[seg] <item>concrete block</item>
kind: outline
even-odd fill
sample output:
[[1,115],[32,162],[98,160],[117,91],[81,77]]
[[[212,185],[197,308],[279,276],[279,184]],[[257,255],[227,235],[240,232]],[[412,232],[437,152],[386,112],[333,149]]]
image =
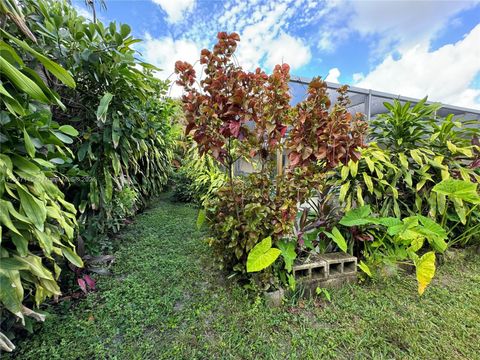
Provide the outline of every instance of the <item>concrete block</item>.
[[317,257],[309,259],[309,261],[304,263],[295,265],[293,268],[293,274],[297,282],[306,282],[314,280],[322,279],[326,279],[328,276],[326,262],[321,260]]
[[357,258],[343,253],[329,253],[316,256],[312,258],[307,262],[302,264],[298,264],[293,267],[293,272],[299,289],[303,289],[303,297],[309,297],[315,296],[317,287],[324,288],[339,288],[348,283],[355,283],[357,280]]
[[329,278],[340,277],[351,274],[356,274],[357,270],[357,258],[348,254],[342,253],[329,253],[318,256],[323,261],[327,264],[327,277]]

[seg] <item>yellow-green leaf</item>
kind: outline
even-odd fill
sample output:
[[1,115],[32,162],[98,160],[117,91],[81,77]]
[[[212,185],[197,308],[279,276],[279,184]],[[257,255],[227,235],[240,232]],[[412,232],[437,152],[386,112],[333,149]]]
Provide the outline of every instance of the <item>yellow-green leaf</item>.
[[435,274],[435,252],[427,252],[419,259],[415,261],[416,269],[416,275],[418,283],[418,288],[419,296],[423,294],[427,286],[429,285]]
[[339,195],[339,199],[340,201],[344,201],[346,195],[350,187],[350,181],[347,181],[341,186]]

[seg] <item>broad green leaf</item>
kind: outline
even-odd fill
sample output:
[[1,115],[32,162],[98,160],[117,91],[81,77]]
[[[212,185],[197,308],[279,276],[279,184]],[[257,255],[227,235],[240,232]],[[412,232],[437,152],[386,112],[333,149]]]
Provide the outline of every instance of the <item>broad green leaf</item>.
[[54,135],[61,141],[66,144],[71,144],[73,143],[73,139],[61,132],[55,131],[54,130]]
[[115,117],[113,121],[112,128],[112,141],[114,145],[114,148],[117,148],[120,138],[120,131],[119,118],[117,117]]
[[362,173],[364,181],[370,193],[373,194],[374,190],[374,188],[372,180],[370,176],[365,172]]
[[3,306],[15,315],[23,319],[23,316],[21,311],[22,305],[22,299],[18,297],[16,290],[16,286],[12,280],[8,277],[0,273],[0,301]]
[[414,161],[421,166],[423,166],[423,162],[420,156],[420,154],[419,150],[415,150],[417,149],[413,150],[410,150],[410,154]]
[[480,196],[477,191],[477,184],[469,182],[462,180],[450,179],[446,179],[441,182],[433,187],[431,190],[439,194],[442,194],[451,198],[455,198],[474,204],[480,204]]
[[40,278],[48,280],[52,280],[54,279],[52,273],[42,264],[42,260],[40,257],[33,255],[29,255],[31,256],[24,257],[14,256],[16,259],[23,262],[29,266],[30,270],[33,274],[34,275]]
[[17,190],[20,198],[20,202],[24,212],[27,216],[32,222],[38,230],[43,231],[47,213],[45,204],[26,191],[22,187],[18,187]]
[[278,248],[281,250],[281,254],[284,259],[285,263],[285,269],[289,272],[291,272],[293,268],[293,265],[297,255],[295,251],[296,244],[294,241],[290,241],[283,239],[281,240],[280,240],[278,244]]
[[65,69],[55,62],[51,60],[42,54],[38,52],[33,49],[25,42],[21,40],[16,38],[5,31],[1,30],[2,34],[9,38],[9,39],[13,41],[19,46],[31,54],[40,61],[47,70],[51,73],[59,80],[67,86],[73,88],[76,86],[75,82],[73,78]]
[[349,160],[348,165],[351,174],[353,178],[355,178],[357,174],[358,170],[358,163],[357,161]]
[[23,91],[28,95],[34,99],[41,101],[45,103],[49,103],[49,100],[38,85],[32,80],[21,72],[2,57],[0,57],[0,72],[4,74],[17,88]]
[[4,257],[5,258],[0,258],[0,269],[9,271],[16,270],[28,270],[29,266],[23,262],[18,260],[18,259],[11,257],[6,258]]
[[344,252],[347,252],[348,247],[345,239],[338,229],[337,227],[334,227],[331,232],[332,233],[324,231],[325,235],[335,242],[340,249]]
[[273,264],[278,257],[281,253],[280,249],[272,248],[272,244],[271,237],[267,237],[255,246],[249,253],[247,259],[247,272],[257,272],[262,270]]
[[58,130],[68,135],[75,137],[79,135],[79,133],[75,128],[70,125],[61,125]]
[[28,240],[22,235],[18,235],[14,233],[13,235],[12,233],[12,240],[16,248],[19,255],[23,257],[27,255],[28,251]]
[[46,233],[41,231],[35,230],[35,234],[37,239],[38,239],[40,246],[44,251],[45,255],[50,255],[52,251],[53,246],[53,242],[50,235],[46,234]]
[[0,223],[4,226],[11,230],[14,233],[20,236],[22,236],[13,223],[9,215],[8,206],[8,202],[4,200],[0,200]]
[[371,157],[364,157],[364,158],[371,173],[373,173],[375,169],[375,167],[374,162],[369,158]]
[[339,201],[343,202],[348,191],[350,187],[350,181],[347,181],[341,186],[339,194]]
[[42,174],[40,168],[35,165],[32,161],[20,156],[14,155],[12,158],[14,166],[27,174],[35,177],[36,176],[41,176]]
[[343,217],[339,222],[341,225],[348,226],[356,226],[370,224],[372,223],[372,218],[370,217],[371,211],[370,205],[366,205],[360,207],[349,210]]
[[418,283],[418,288],[419,296],[423,294],[427,286],[429,285],[435,274],[435,262],[436,258],[434,252],[427,252],[419,259],[415,260],[416,271],[416,275]]
[[435,250],[442,253],[446,250],[447,246],[445,241],[448,236],[446,231],[443,227],[438,224],[433,220],[427,217],[423,216],[419,216],[420,221],[423,226],[419,227],[417,231],[425,236],[426,238],[432,245]]
[[381,217],[383,218],[373,219],[371,220],[375,222],[376,223],[387,227],[403,226],[403,222],[398,218],[392,217]]
[[467,212],[462,200],[456,197],[452,199],[454,206],[456,212],[461,222],[461,223],[465,225],[467,221],[466,215],[466,211]]
[[404,153],[399,153],[398,155],[400,162],[403,168],[408,169],[409,165],[407,158]]
[[108,109],[110,103],[113,97],[113,95],[112,94],[107,92],[104,95],[101,99],[96,113],[97,119],[104,123],[106,120],[106,116]]
[[344,181],[348,178],[349,172],[350,172],[349,167],[344,165],[343,167],[342,165],[341,172],[341,180]]
[[33,158],[35,157],[35,148],[29,135],[25,129],[23,131],[25,148],[29,156]]
[[131,30],[130,26],[126,24],[122,24],[120,28],[120,33],[123,38],[125,38],[130,34]]

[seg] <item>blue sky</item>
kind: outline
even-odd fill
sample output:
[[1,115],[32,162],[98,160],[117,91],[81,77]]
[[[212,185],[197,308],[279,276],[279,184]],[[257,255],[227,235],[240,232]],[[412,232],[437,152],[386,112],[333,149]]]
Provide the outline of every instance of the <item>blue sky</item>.
[[[239,32],[241,39],[237,57],[241,65],[252,70],[259,65],[269,72],[276,63],[290,63],[292,75],[304,77],[321,76],[327,80],[414,97],[428,96],[432,100],[480,109],[480,1],[397,1],[393,0],[375,1],[349,1],[345,0],[325,1],[290,0],[268,1],[256,0],[228,0],[224,1],[206,0],[106,0],[107,11],[100,11],[100,19],[105,22],[114,21],[130,24],[135,36],[145,40],[139,47],[143,57],[164,70],[157,76],[167,79],[172,73],[175,60],[184,60],[195,63],[202,48],[212,46],[218,31]],[[83,14],[88,15],[83,0],[74,0],[73,4]]]

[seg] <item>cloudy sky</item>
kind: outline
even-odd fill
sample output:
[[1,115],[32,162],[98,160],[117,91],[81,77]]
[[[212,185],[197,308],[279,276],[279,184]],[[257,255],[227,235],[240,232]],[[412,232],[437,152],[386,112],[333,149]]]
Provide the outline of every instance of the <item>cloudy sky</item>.
[[[331,81],[413,97],[429,96],[430,100],[480,109],[480,1],[410,1],[406,0],[360,1],[335,0],[331,1],[287,0],[270,1],[253,0],[106,0],[107,10],[99,13],[103,22],[115,21],[130,24],[135,36],[145,40],[139,47],[144,59],[163,69],[159,77],[168,78],[172,74],[175,60],[197,61],[201,48],[211,47],[218,31],[239,32],[241,40],[237,56],[239,63],[250,70],[260,66],[269,72],[276,63],[290,63],[292,75],[310,78],[319,75]],[[76,0],[72,3],[84,14],[85,8],[83,0]]]

